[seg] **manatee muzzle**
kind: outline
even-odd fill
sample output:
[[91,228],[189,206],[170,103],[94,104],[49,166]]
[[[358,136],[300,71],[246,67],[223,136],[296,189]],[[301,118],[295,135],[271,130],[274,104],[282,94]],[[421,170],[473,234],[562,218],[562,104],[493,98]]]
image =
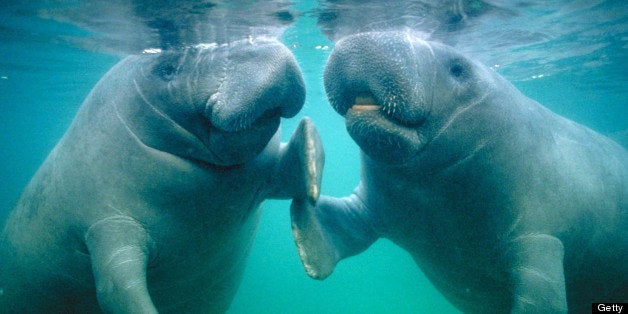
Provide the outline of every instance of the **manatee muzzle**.
[[403,125],[392,120],[383,112],[383,107],[375,103],[373,99],[369,97],[358,97],[352,107],[348,109],[345,115],[346,121],[346,127],[350,135],[353,139],[368,156],[377,161],[394,164],[400,164],[406,162],[418,153],[423,146],[424,142],[420,134],[415,128]]

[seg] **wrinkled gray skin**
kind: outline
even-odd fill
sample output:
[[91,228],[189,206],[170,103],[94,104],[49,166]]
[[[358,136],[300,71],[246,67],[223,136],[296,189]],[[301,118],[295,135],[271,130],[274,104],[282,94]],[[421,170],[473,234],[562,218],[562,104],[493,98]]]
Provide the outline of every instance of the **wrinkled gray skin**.
[[127,57],[108,72],[89,94],[66,134],[50,154],[23,193],[2,231],[0,247],[0,312],[77,312],[152,313],[157,312],[195,313],[225,312],[236,292],[259,219],[259,205],[266,198],[294,198],[293,207],[306,206],[315,200],[318,190],[317,167],[322,166],[322,157],[317,135],[310,120],[304,119],[289,144],[281,144],[278,128],[281,117],[292,117],[301,109],[305,92],[300,71],[289,50],[274,40],[257,39],[253,42],[244,41],[227,46],[196,48]]
[[[362,149],[362,179],[352,195],[342,198],[321,196],[315,210],[293,213],[293,229],[300,254],[309,275],[321,279],[329,275],[339,260],[363,251],[379,237],[387,238],[408,251],[431,282],[461,311],[477,313],[531,313],[590,312],[591,302],[625,301],[628,294],[628,219],[626,202],[628,191],[628,154],[621,146],[585,127],[555,114],[536,102],[527,98],[495,72],[438,43],[421,41],[408,33],[360,33],[338,42],[326,66],[325,85],[332,106],[345,117],[348,132]],[[356,102],[371,105],[353,106]]]

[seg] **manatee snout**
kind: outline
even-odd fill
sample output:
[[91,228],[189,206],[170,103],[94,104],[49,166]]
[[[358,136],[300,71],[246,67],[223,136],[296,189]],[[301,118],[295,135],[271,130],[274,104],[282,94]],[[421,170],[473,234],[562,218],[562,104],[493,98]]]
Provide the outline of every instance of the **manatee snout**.
[[415,60],[422,57],[422,51],[416,51],[412,38],[397,32],[373,32],[353,35],[340,40],[337,44],[327,63],[324,76],[326,92],[334,109],[343,115],[355,104],[356,98],[367,96],[372,97],[386,116],[397,123],[408,126],[419,126],[425,118],[427,107],[426,95],[427,89],[424,70]]
[[384,162],[403,163],[416,154],[424,144],[423,139],[418,130],[424,123],[430,109],[430,79],[432,70],[429,63],[434,59],[429,49],[416,49],[420,46],[426,44],[413,37],[401,32],[372,32],[358,34],[346,37],[338,42],[327,63],[324,75],[325,88],[330,102],[334,109],[346,118],[346,124],[348,132],[365,153],[374,159]]
[[242,41],[234,44],[228,48],[225,65],[225,76],[220,85],[217,92],[212,95],[207,103],[206,114],[211,120],[212,125],[221,130],[229,132],[236,132],[245,130],[269,119],[290,118],[297,114],[301,109],[305,99],[305,86],[300,69],[291,52],[283,45],[275,40],[258,39]]
[[205,107],[205,116],[212,128],[208,145],[215,157],[215,163],[223,165],[241,164],[252,159],[261,152],[278,129],[281,117],[290,118],[297,114],[302,107],[305,99],[305,88],[301,72],[294,57],[288,49],[276,40],[262,40],[247,40],[229,45],[224,56],[224,74],[215,93],[210,96]]

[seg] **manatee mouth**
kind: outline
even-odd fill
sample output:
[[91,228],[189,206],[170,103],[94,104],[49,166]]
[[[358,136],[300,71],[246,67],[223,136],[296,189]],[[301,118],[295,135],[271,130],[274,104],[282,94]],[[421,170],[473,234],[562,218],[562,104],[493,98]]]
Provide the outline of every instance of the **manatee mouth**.
[[419,125],[410,124],[397,120],[390,110],[385,107],[378,104],[372,96],[368,95],[362,95],[355,98],[353,105],[347,109],[345,115],[346,123],[346,127],[350,135],[366,155],[377,161],[393,164],[398,164],[405,163],[420,151],[425,141],[417,130]]
[[261,116],[246,125],[241,124],[240,127],[232,130],[225,130],[212,125],[207,146],[213,156],[214,163],[221,166],[232,166],[246,163],[252,160],[262,152],[279,128],[281,116],[279,110],[276,108],[264,112]]
[[372,96],[368,95],[362,95],[364,96],[359,96],[355,98],[354,104],[349,108],[346,110],[353,110],[357,112],[376,111],[381,110],[382,106],[376,103],[375,99]]

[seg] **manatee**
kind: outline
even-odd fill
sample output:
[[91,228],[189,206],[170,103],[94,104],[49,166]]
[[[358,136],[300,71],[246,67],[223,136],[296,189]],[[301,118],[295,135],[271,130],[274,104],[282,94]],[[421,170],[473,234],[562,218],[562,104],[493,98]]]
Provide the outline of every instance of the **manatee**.
[[28,184],[5,224],[0,238],[0,312],[76,312],[153,313],[157,312],[198,313],[226,312],[238,287],[260,216],[260,203],[266,199],[293,199],[293,207],[310,206],[316,201],[323,156],[317,132],[309,119],[303,119],[288,144],[280,142],[279,119],[296,115],[304,103],[305,91],[300,69],[289,50],[273,38],[257,38],[224,45],[202,45],[169,51],[128,56],[112,68],[90,92],[67,131]]
[[442,44],[424,41],[407,32],[372,32],[352,35],[338,42],[325,67],[324,83],[329,100],[334,109],[345,118],[347,131],[361,149],[362,170],[360,183],[351,195],[340,198],[321,196],[316,206],[292,212],[293,233],[307,274],[322,280],[331,273],[338,261],[363,251],[379,238],[387,238],[408,252],[435,287],[455,306],[463,312],[480,313],[533,313],[590,312],[592,302],[625,302],[628,295],[628,219],[626,201],[628,193],[628,153],[620,145],[583,126],[558,115],[525,96],[494,71]]

